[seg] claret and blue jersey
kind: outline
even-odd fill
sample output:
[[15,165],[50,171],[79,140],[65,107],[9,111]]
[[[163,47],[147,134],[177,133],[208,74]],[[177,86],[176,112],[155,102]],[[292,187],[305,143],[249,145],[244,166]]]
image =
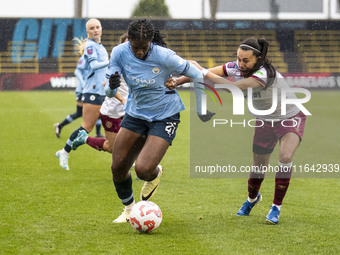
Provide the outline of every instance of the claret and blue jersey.
[[123,75],[126,82],[129,88],[129,94],[125,110],[125,112],[133,117],[143,119],[149,121],[161,120],[171,116],[185,109],[185,108],[176,90],[170,90],[164,86],[170,75],[174,74],[185,75],[190,67],[190,63],[177,55],[172,50],[159,46],[155,44],[151,44],[148,54],[145,60],[140,60],[134,56],[130,47],[130,43],[126,42],[113,48],[110,61],[109,70],[107,77],[116,72]]

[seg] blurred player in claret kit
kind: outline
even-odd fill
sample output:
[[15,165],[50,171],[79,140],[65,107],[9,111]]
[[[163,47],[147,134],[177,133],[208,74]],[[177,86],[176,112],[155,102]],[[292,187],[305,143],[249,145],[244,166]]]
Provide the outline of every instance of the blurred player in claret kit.
[[[279,140],[279,154],[278,171],[275,177],[275,190],[273,203],[269,212],[266,217],[266,221],[273,224],[278,224],[283,199],[288,189],[292,172],[292,162],[294,154],[301,142],[304,131],[306,116],[298,107],[293,104],[288,104],[287,107],[286,115],[281,115],[281,107],[279,107],[272,113],[267,115],[256,115],[251,112],[249,113],[257,118],[253,143],[253,169],[248,180],[248,199],[242,206],[237,213],[238,216],[247,216],[251,212],[252,208],[262,200],[262,196],[259,192],[262,182],[265,176],[264,168],[268,167],[270,156]],[[243,41],[240,45],[237,51],[237,61],[233,62],[229,62],[221,66],[214,67],[208,70],[204,69],[195,62],[192,62],[201,69],[206,78],[213,80],[217,84],[227,84],[236,86],[243,91],[245,98],[249,97],[247,90],[253,88],[253,104],[255,109],[262,110],[266,110],[271,108],[273,100],[273,89],[289,88],[283,77],[273,66],[267,58],[268,47],[269,45],[265,39],[258,39],[250,38]],[[175,82],[175,87],[188,81],[186,77],[180,77],[176,79],[170,79],[165,85],[171,88]],[[295,93],[287,93],[287,99],[296,99]],[[233,77],[235,82],[219,78],[221,77]],[[291,122],[289,125],[282,125],[283,120]],[[281,99],[279,96],[277,105],[281,106]]]

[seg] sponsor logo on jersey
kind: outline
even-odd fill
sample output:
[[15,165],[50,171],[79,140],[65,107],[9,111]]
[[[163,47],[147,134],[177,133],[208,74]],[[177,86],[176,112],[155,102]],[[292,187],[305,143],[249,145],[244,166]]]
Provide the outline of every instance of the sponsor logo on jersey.
[[158,74],[160,71],[161,70],[157,67],[154,67],[152,70],[152,71],[154,74]]
[[134,82],[137,83],[138,83],[138,85],[144,86],[144,87],[148,85],[151,85],[155,83],[155,79],[143,79],[136,77],[127,75],[127,79],[129,79]]
[[258,74],[263,75],[263,72],[258,70],[255,74]]

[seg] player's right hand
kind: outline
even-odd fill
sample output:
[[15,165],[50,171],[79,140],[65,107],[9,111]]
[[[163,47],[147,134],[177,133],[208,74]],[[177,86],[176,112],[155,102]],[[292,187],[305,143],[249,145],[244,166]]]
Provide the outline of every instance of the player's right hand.
[[109,85],[111,89],[115,89],[119,87],[120,85],[120,77],[118,73],[119,72],[115,72],[115,74],[111,74],[110,78],[109,79]]
[[168,88],[168,89],[173,90],[178,86],[176,79],[175,79],[172,77],[170,77],[164,85]]

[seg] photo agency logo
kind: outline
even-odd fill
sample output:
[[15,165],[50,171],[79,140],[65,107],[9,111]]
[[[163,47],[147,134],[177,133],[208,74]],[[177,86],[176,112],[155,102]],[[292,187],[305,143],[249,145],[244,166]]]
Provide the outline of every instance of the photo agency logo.
[[[271,100],[271,107],[268,103],[268,109],[256,109],[254,106],[254,98],[261,98],[262,96],[260,92],[254,92],[252,88],[247,88],[247,92],[246,94],[239,88],[233,85],[223,84],[217,84],[213,87],[205,83],[200,83],[204,86],[209,89],[201,88],[205,93],[201,93],[201,101],[202,99],[201,109],[202,115],[207,114],[207,95],[210,95],[216,106],[216,101],[213,95],[209,90],[211,90],[219,100],[221,108],[223,106],[221,98],[216,89],[226,89],[232,94],[233,100],[233,115],[245,115],[244,104],[245,97],[247,97],[247,105],[249,112],[252,116],[264,116],[260,120],[259,118],[234,122],[232,119],[213,119],[213,127],[220,125],[224,125],[228,124],[231,127],[238,125],[253,127],[260,127],[264,125],[265,120],[274,124],[274,122],[281,121],[281,125],[285,127],[297,127],[299,124],[297,118],[285,119],[281,117],[287,115],[287,105],[293,105],[306,115],[312,115],[304,106],[303,104],[308,102],[311,98],[311,94],[309,90],[302,88],[292,88],[288,87],[280,88],[271,88],[271,95],[265,95],[267,100]],[[279,114],[281,115],[279,119],[271,118],[266,119],[266,117],[272,114],[277,110],[279,100],[280,98],[280,109]],[[305,97],[297,98],[294,93],[299,93],[304,95]],[[264,93],[269,93],[269,91],[265,91]]]

